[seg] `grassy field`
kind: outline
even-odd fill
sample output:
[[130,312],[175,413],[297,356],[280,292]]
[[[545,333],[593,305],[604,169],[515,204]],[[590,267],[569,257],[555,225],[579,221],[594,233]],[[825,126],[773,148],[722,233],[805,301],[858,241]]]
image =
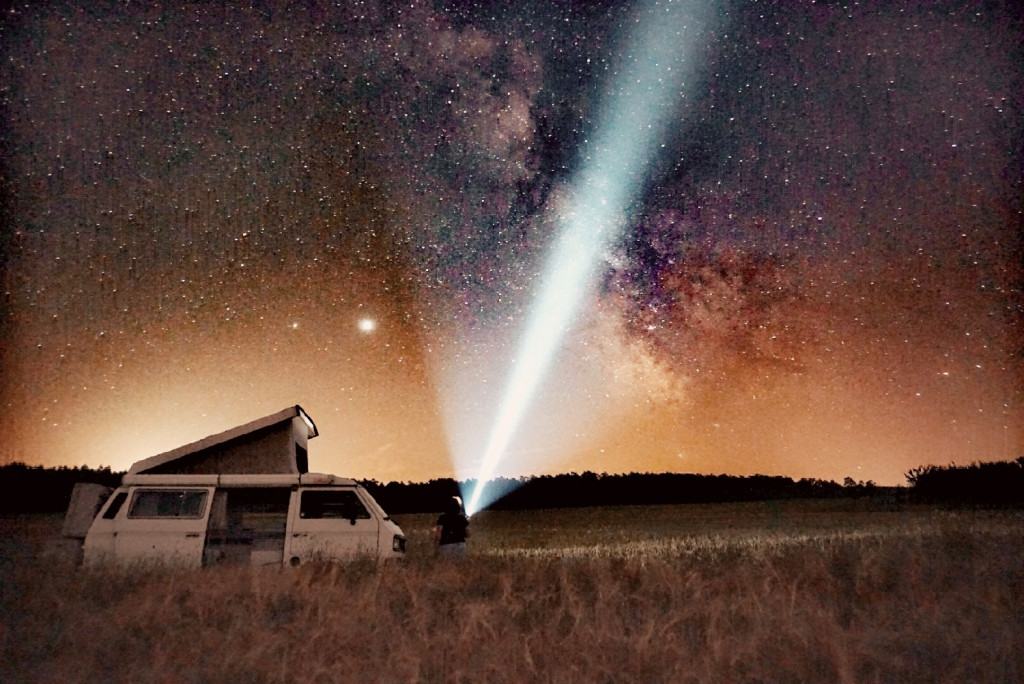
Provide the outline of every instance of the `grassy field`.
[[732,681],[953,682],[1024,682],[1024,516],[1019,512],[946,512],[923,509],[889,510],[855,502],[779,502],[773,503],[483,513],[475,517],[471,556],[458,562],[435,560],[428,541],[434,515],[398,517],[411,542],[405,564],[316,564],[294,569],[217,568],[184,573],[162,568],[84,572],[61,561],[48,551],[61,519],[44,516],[0,519],[0,681],[247,681],[728,682]]

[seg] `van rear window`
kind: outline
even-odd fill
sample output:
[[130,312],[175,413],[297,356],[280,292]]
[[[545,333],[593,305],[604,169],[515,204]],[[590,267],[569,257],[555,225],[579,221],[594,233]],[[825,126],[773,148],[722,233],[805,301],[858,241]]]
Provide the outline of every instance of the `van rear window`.
[[205,511],[208,491],[202,490],[165,489],[156,490],[137,490],[134,494],[128,513],[128,518],[201,518]]
[[327,518],[340,519],[370,519],[370,515],[354,491],[350,490],[331,491],[327,490],[303,491],[301,498],[300,517],[308,519],[323,519]]
[[128,494],[124,492],[120,492],[116,494],[114,499],[103,515],[103,519],[114,519],[121,508]]

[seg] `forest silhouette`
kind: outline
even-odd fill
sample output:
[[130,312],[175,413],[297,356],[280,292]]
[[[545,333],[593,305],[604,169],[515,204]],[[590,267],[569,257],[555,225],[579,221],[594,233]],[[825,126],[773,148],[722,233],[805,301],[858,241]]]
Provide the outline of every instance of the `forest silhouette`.
[[[1024,456],[1016,460],[942,466],[929,465],[911,469],[906,475],[907,487],[880,487],[871,482],[857,482],[847,477],[842,484],[831,481],[760,475],[744,476],[662,473],[599,474],[591,472],[491,480],[487,487],[501,496],[488,507],[494,510],[514,510],[598,506],[613,506],[813,499],[868,498],[885,504],[920,503],[950,506],[1017,507],[1024,505]],[[93,482],[116,488],[124,473],[112,471],[109,467],[91,468],[86,466],[49,468],[17,462],[0,466],[0,514],[63,512],[67,507],[75,482]],[[393,514],[432,512],[439,510],[442,502],[476,485],[475,481],[459,482],[448,477],[419,483],[361,481],[385,510]]]

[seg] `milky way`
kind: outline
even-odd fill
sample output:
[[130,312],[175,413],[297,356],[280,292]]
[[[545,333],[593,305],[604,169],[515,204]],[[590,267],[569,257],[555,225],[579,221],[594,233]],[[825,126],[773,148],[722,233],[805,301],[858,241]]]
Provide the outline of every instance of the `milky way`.
[[[68,2],[13,6],[0,24],[3,164],[2,461],[119,467],[299,402],[321,428],[310,454],[313,468],[388,481],[452,476],[453,424],[489,420],[496,369],[529,311],[543,259],[622,58],[620,45],[634,15],[624,3],[247,3],[246,7]],[[724,3],[702,39],[701,68],[679,92],[677,119],[644,172],[644,187],[622,217],[624,236],[604,253],[599,283],[563,350],[557,391],[539,402],[556,427],[524,424],[524,434],[559,435],[547,445],[526,445],[498,470],[513,475],[564,470],[761,473],[899,483],[909,467],[1018,457],[1024,451],[1021,189],[1024,112],[1020,13],[1001,3]]]

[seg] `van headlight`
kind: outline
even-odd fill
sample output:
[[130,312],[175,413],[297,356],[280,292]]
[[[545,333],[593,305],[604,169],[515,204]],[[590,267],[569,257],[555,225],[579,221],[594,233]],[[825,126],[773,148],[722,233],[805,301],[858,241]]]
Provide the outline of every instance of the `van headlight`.
[[405,553],[406,549],[406,540],[404,536],[395,535],[393,538],[393,552]]

